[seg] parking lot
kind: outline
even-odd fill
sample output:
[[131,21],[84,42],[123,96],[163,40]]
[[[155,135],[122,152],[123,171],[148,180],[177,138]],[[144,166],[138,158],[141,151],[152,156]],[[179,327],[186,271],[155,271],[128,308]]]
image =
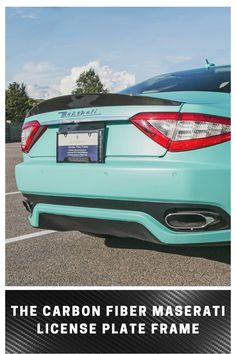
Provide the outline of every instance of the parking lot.
[[97,237],[85,235],[79,232],[50,232],[32,228],[27,222],[27,214],[22,205],[22,196],[17,190],[14,174],[14,166],[21,161],[20,143],[8,143],[6,147],[6,285],[17,286],[23,286],[27,285],[38,286],[44,285],[51,286],[81,285],[86,286],[102,286],[107,285],[112,286],[127,286],[131,285],[140,286],[189,286],[193,285],[204,286],[230,285],[230,250],[228,246],[216,247],[169,247],[128,239],[121,239],[113,237]]

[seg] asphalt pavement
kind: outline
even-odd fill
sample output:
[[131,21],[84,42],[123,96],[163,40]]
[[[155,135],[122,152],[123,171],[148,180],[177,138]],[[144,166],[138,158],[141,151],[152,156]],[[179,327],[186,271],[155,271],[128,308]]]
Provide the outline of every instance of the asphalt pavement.
[[22,205],[22,195],[18,193],[15,181],[14,166],[22,160],[19,143],[7,143],[6,148],[6,286],[68,286],[160,286],[225,286],[230,285],[230,246],[210,247],[171,247],[158,245],[131,239],[121,239],[110,236],[104,237],[97,237],[77,232],[54,232],[48,233],[41,230],[32,228],[27,221],[27,214]]

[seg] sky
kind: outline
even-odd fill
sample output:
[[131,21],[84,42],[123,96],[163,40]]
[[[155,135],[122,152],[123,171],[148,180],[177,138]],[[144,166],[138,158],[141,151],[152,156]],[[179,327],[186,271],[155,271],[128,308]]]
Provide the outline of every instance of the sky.
[[158,74],[201,67],[205,65],[205,58],[217,65],[230,64],[230,9],[226,7],[134,7],[130,8],[124,7],[93,7],[89,8],[75,7],[7,7],[6,12],[6,88],[9,83],[14,81],[26,84],[28,95],[34,98],[49,98],[64,94],[69,94],[75,86],[75,82],[81,72],[91,67],[95,69],[104,85],[110,92],[116,92],[124,88]]

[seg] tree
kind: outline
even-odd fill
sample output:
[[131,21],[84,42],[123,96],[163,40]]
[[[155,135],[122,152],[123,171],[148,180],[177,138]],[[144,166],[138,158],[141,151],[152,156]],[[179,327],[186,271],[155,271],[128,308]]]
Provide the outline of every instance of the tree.
[[20,84],[16,82],[12,82],[14,83],[10,83],[5,93],[6,93],[6,120],[16,121],[20,121],[24,119],[26,114],[33,106],[37,104],[37,101],[33,99],[28,96],[26,90],[26,86],[22,83]]
[[86,93],[106,93],[108,92],[104,87],[99,77],[95,72],[94,69],[89,69],[89,70],[82,72],[79,77],[76,81],[76,86],[75,90],[72,91],[72,94],[76,95]]

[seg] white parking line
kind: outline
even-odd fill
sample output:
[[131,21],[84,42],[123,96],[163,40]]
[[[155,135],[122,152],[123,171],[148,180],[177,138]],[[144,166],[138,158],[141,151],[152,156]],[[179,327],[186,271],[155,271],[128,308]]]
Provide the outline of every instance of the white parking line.
[[18,191],[14,191],[16,192],[11,192],[5,193],[6,197],[8,195],[20,194],[22,192]]
[[54,233],[57,231],[49,230],[45,230],[41,231],[24,235],[10,238],[6,239],[5,242],[7,244],[20,241],[23,240],[32,238],[37,237],[43,236],[49,234]]

